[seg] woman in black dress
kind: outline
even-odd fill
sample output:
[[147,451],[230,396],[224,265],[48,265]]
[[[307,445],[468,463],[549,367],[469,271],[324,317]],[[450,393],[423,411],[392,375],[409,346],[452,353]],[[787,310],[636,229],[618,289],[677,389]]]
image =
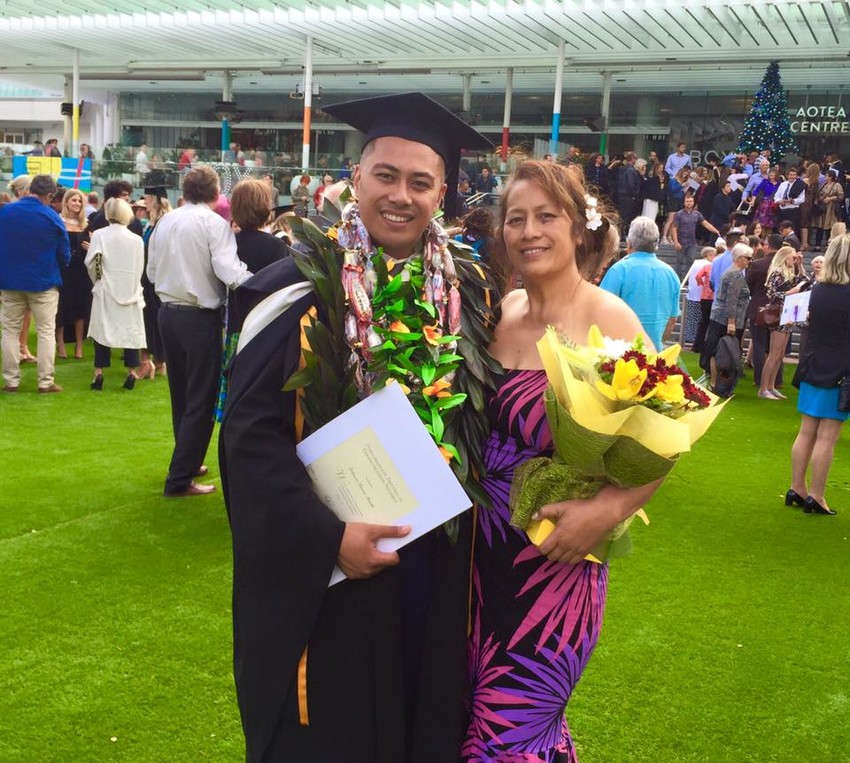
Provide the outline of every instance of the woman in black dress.
[[[826,253],[822,274],[816,287],[812,291],[809,307],[809,336],[793,382],[799,388],[798,409],[802,417],[800,428],[791,451],[792,471],[791,488],[786,492],[785,505],[800,505],[806,513],[834,515],[825,498],[825,485],[842,425],[850,414],[838,409],[842,382],[850,373],[850,235],[846,234],[831,241]],[[809,466],[812,474],[808,486],[806,477]]]
[[260,180],[250,178],[239,182],[234,188],[231,197],[231,214],[233,223],[239,228],[236,236],[238,257],[254,275],[268,265],[287,256],[287,248],[283,241],[262,229],[269,225],[272,209],[272,201],[268,185]]
[[[234,188],[230,199],[232,223],[236,228],[237,255],[253,274],[288,255],[287,245],[282,239],[263,230],[271,223],[273,206],[268,184],[253,177],[239,182]],[[241,326],[245,316],[233,312],[235,300],[229,300],[227,305],[226,332],[223,367],[228,367],[236,349],[239,333],[232,331],[232,326]],[[227,376],[221,375],[218,404],[216,410],[216,420],[222,420],[228,385]]]
[[[796,253],[791,246],[783,246],[775,254],[768,271],[765,284],[767,288],[767,304],[781,311],[786,296],[800,292],[809,282],[805,274],[796,262]],[[761,375],[761,384],[758,394],[758,398],[775,400],[786,399],[784,395],[775,388],[775,378],[784,357],[789,334],[793,331],[793,324],[780,325],[770,326],[770,337],[767,356]]]
[[91,290],[92,286],[84,263],[89,244],[88,222],[85,215],[86,196],[80,190],[70,189],[65,192],[62,201],[61,215],[67,229],[70,241],[71,259],[62,274],[63,284],[60,290],[60,306],[57,314],[56,335],[57,355],[61,358],[67,358],[65,343],[65,327],[73,323],[76,359],[82,359],[85,334],[85,327],[90,315],[92,299]]
[[[158,325],[158,314],[161,303],[154,287],[144,271],[141,278],[144,302],[143,314],[146,338],[149,347],[141,350],[141,363],[138,373],[139,377],[153,379],[156,374],[164,375],[166,372],[164,358]],[[149,186],[144,188],[144,194],[148,217],[148,224],[143,234],[145,267],[145,272],[147,267],[149,240],[158,221],[171,210],[166,188],[162,186]]]

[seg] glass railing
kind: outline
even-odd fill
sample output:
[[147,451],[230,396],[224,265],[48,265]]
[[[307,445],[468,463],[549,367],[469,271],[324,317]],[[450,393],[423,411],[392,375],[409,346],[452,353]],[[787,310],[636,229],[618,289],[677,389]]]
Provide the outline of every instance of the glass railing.
[[[179,196],[183,176],[194,163],[210,164],[222,178],[222,189],[227,195],[239,180],[248,177],[264,178],[270,174],[284,204],[303,174],[300,164],[301,156],[285,152],[247,152],[237,160],[219,150],[196,149],[193,157],[184,156],[186,149],[148,148],[144,158],[138,156],[138,148],[113,146],[106,148],[98,158],[82,163],[77,159],[66,157],[49,164],[27,160],[29,153],[15,153],[12,147],[0,155],[0,192],[5,191],[9,182],[18,174],[39,174],[44,171],[55,176],[61,185],[101,193],[106,182],[115,179],[124,179],[134,186],[134,197],[140,196],[144,186],[165,186],[174,201]],[[337,153],[311,154],[311,166],[307,171],[311,178],[310,188],[315,191],[324,175],[330,175],[334,181],[352,176],[353,166],[343,167],[343,156]],[[486,154],[485,162],[500,180],[504,180],[523,157],[510,155],[505,172],[500,171],[502,164],[498,155]],[[480,161],[477,157],[469,157],[470,166],[476,168]]]

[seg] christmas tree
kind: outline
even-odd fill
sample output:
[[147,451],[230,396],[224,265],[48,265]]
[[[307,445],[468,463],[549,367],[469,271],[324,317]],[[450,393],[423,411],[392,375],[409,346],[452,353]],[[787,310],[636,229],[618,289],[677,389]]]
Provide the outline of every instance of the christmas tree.
[[737,152],[761,151],[769,148],[775,157],[797,152],[797,145],[791,133],[785,92],[781,84],[778,62],[771,62],[767,69],[753,103],[739,140]]

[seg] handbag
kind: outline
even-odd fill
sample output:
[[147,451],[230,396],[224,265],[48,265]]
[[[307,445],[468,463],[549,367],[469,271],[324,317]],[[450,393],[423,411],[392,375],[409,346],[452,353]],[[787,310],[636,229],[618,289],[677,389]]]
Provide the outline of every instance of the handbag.
[[759,308],[755,317],[755,324],[760,327],[773,328],[779,325],[781,313],[781,305],[768,304]]

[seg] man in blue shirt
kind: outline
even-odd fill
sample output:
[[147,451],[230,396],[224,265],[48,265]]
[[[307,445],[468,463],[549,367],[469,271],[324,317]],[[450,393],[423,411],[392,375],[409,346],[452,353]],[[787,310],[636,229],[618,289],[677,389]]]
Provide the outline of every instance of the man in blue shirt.
[[768,179],[769,167],[769,161],[763,158],[758,160],[759,172],[753,172],[742,194],[742,201],[749,199],[754,193],[763,180]]
[[4,383],[3,392],[17,393],[20,383],[19,337],[26,309],[32,310],[38,338],[37,353],[38,391],[42,393],[62,392],[62,388],[54,382],[55,324],[59,299],[58,287],[62,284],[61,269],[70,263],[70,245],[66,227],[57,213],[49,205],[56,191],[56,184],[50,175],[38,175],[33,178],[28,195],[15,202],[4,205],[0,210],[0,322],[2,326],[2,367]]
[[724,238],[726,245],[726,249],[722,255],[718,257],[713,261],[710,273],[710,282],[712,290],[716,291],[719,286],[723,275],[732,264],[732,256],[731,251],[737,243],[741,240],[743,235],[740,231],[734,230],[730,230],[725,234]]
[[675,177],[681,168],[691,166],[691,159],[689,155],[685,153],[686,146],[685,142],[677,143],[676,152],[669,155],[665,164],[665,171],[670,178]]
[[657,224],[648,217],[637,217],[631,223],[627,236],[627,256],[613,265],[606,273],[600,285],[604,289],[620,297],[633,309],[640,321],[646,334],[658,350],[662,349],[664,337],[671,332],[679,314],[680,282],[673,268],[657,258],[656,252],[660,236]]

